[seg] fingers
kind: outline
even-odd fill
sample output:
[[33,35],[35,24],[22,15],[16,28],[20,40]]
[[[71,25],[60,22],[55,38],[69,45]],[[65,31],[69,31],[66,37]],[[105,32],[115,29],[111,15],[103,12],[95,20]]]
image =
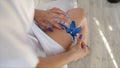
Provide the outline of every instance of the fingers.
[[88,46],[83,42],[82,41],[81,46],[83,49],[88,49]]
[[45,20],[48,21],[49,23],[44,22],[46,21],[41,19],[38,19],[36,20],[38,25],[44,27],[44,28],[50,30],[48,31],[53,31],[54,30],[53,27],[57,28],[61,30],[62,30],[62,29],[56,21],[50,18],[46,18],[49,20]]
[[83,58],[87,55],[88,55],[89,51],[89,48],[83,43],[85,42],[79,42],[79,45],[78,43],[76,47],[75,45],[75,50],[77,50],[76,54],[77,52],[77,57],[75,58],[75,62],[76,61]]
[[61,10],[58,8],[54,8],[50,10],[51,12],[55,14],[55,17],[60,19],[64,21],[65,23],[68,18],[65,12]]
[[83,48],[82,48],[86,54],[86,56],[89,52],[89,47],[84,43],[86,42],[82,42],[81,45]]
[[57,14],[53,14],[53,16],[51,17],[59,19],[61,21],[66,22],[67,20],[67,18],[63,15]]
[[77,44],[81,44],[83,36],[81,33],[77,41]]
[[[55,18],[60,19],[61,22],[66,22],[67,18],[65,12],[61,10],[58,8],[54,8],[46,11],[36,11],[35,20],[36,22],[37,20],[37,24],[40,26],[42,26],[46,28],[47,29],[53,30],[53,28],[51,28],[52,26],[58,29],[62,30],[61,26],[57,23],[58,22],[53,19]],[[45,23],[44,21],[46,21],[50,23],[50,24]]]
[[61,30],[62,30],[62,29],[58,23],[54,20],[52,19],[51,19],[49,21],[52,25],[52,26]]
[[53,19],[55,18],[60,19],[61,22],[66,22],[67,18],[65,12],[61,10],[58,8],[53,8],[49,10],[48,11],[48,12],[51,16],[50,15],[49,20],[47,17],[48,20],[47,21],[51,23],[53,26],[54,27],[59,29],[62,30],[62,29],[58,23],[58,22]]
[[66,16],[66,13],[60,9],[58,8],[52,8],[51,11],[58,14],[62,14]]
[[80,34],[78,41],[77,45],[78,43],[80,47],[85,50],[88,50],[88,46],[86,45],[84,41],[82,41],[82,38],[83,36],[84,35]]
[[44,28],[49,30],[49,31],[53,32],[54,29],[53,28],[51,25],[46,23],[42,21],[38,21],[38,25],[44,27]]
[[89,49],[86,45],[82,40],[82,36],[81,34],[78,40],[77,45],[73,47],[74,53],[75,53],[75,57],[74,60],[76,61],[83,58],[87,55],[88,55],[89,51]]

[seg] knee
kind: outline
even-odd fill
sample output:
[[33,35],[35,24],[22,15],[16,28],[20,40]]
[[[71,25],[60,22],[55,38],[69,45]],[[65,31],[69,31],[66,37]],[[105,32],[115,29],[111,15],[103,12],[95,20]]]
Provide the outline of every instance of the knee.
[[85,10],[82,8],[74,8],[70,10],[70,15],[71,13],[70,17],[71,16],[70,18],[74,20],[79,21],[78,25],[77,23],[78,27],[80,24],[85,25],[86,23],[86,17]]
[[85,10],[82,8],[76,8],[76,10],[84,14],[85,14]]
[[82,8],[75,8],[72,10],[79,12],[79,14],[81,14],[85,16],[85,10]]
[[[82,8],[74,8],[70,10],[70,14],[72,14],[72,16],[76,16],[80,18],[82,19],[86,17],[85,12],[86,11]],[[78,16],[78,15],[79,15],[80,16]]]
[[82,8],[76,8],[77,12],[78,10],[80,14],[83,19],[86,17],[85,10]]
[[78,13],[80,16],[81,22],[85,24],[86,22],[86,17],[85,10],[82,8],[78,8],[74,9],[79,12]]

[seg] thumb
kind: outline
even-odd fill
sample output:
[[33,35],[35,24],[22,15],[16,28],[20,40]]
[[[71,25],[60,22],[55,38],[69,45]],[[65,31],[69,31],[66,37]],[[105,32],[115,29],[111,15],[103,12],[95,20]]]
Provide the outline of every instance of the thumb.
[[83,35],[81,33],[78,40],[78,41],[81,45],[81,48],[85,48],[85,44],[82,40]]
[[[80,34],[80,35],[76,42],[75,47],[78,47],[76,48],[80,47],[81,49],[82,38],[82,34]],[[73,47],[73,46],[72,45],[72,47]]]

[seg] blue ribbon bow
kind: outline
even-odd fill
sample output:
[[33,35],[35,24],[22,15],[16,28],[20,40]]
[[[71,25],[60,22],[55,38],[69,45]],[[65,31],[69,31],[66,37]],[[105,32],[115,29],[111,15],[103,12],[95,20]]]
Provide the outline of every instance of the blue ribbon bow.
[[74,41],[76,39],[74,38],[78,35],[77,34],[81,32],[82,28],[81,26],[77,28],[76,27],[75,21],[72,21],[69,28],[66,26],[60,23],[61,27],[66,30],[66,32],[70,34],[72,37]]

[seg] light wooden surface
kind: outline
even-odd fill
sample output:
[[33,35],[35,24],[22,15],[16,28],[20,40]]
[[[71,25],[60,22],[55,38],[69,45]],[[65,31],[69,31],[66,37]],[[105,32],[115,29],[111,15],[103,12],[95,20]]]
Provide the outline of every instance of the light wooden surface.
[[120,68],[120,3],[116,4],[111,4],[106,1],[108,0],[78,0],[78,6],[85,9],[87,16],[89,31],[88,45],[90,46],[91,52],[89,56],[88,56],[84,59],[77,61],[79,62],[74,62],[69,64],[69,68]]

